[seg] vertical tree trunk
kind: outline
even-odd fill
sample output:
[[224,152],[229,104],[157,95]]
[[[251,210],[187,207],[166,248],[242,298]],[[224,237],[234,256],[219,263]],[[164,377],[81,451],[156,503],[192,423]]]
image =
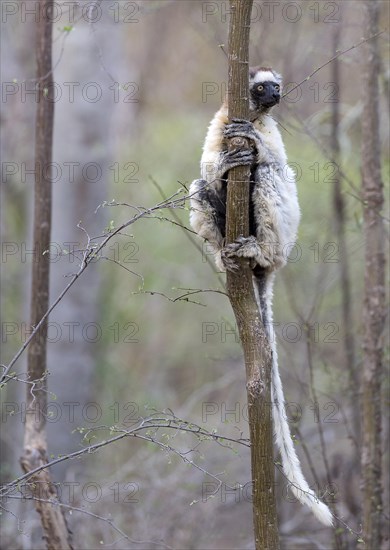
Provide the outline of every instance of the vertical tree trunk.
[[[245,357],[251,450],[251,466],[252,474],[254,529],[256,550],[274,550],[279,548],[275,495],[274,489],[273,436],[270,387],[271,379],[272,353],[260,317],[253,287],[252,273],[247,260],[241,260],[239,273],[227,272],[227,290],[236,319]],[[230,120],[234,117],[248,119],[249,113],[248,99],[249,73],[248,59],[250,24],[252,0],[232,0],[230,4],[231,14],[229,33],[229,54],[228,111]],[[232,242],[240,235],[249,236],[249,177],[250,171],[248,167],[237,167],[229,172],[227,203],[227,219],[226,226],[227,242]]]
[[[381,525],[382,510],[381,419],[381,385],[383,373],[383,344],[382,337],[385,315],[385,300],[384,277],[385,266],[384,247],[384,235],[381,211],[383,204],[383,185],[381,179],[379,125],[379,91],[378,86],[379,60],[377,39],[373,38],[365,46],[363,89],[362,146],[362,190],[364,221],[363,227],[365,242],[365,285],[363,311],[363,366],[362,389],[362,453],[361,457],[363,502],[363,538],[367,548],[380,549],[382,540]],[[379,4],[376,0],[365,2],[366,18],[365,35],[376,35],[378,30]]]
[[[52,32],[53,0],[42,0],[36,31],[37,80],[38,100],[36,117],[35,158],[34,219],[33,242],[36,253],[32,267],[31,326],[37,325],[49,306],[49,281],[50,267],[49,254],[43,253],[49,249],[51,225],[51,177],[50,164],[52,160],[52,143],[54,111],[52,69]],[[27,404],[25,428],[24,453],[21,459],[21,465],[26,473],[47,462],[47,446],[45,434],[47,393],[46,371],[46,350],[47,322],[46,320],[28,348],[28,379],[36,384],[32,387],[28,384],[26,398]],[[40,516],[48,549],[71,549],[70,537],[64,516],[60,507],[43,501],[48,500],[58,501],[56,488],[52,482],[48,471],[44,471],[31,478],[31,492],[36,501],[36,508]]]
[[[353,334],[353,330],[351,306],[351,295],[349,271],[349,262],[345,226],[346,222],[345,207],[345,203],[339,171],[337,169],[333,192],[333,206],[336,236],[338,241],[339,251],[339,264],[341,287],[343,334],[343,338],[345,362],[349,375],[350,390],[355,408],[359,411],[357,401],[359,393],[358,380],[356,371],[355,354],[355,344]],[[332,64],[332,81],[336,86],[338,93],[337,100],[332,103],[331,149],[332,153],[332,160],[338,168],[340,161],[339,124],[340,116],[339,112],[340,98],[340,63],[337,57]],[[333,34],[333,53],[339,50],[340,35],[342,27],[336,24]],[[359,427],[359,422],[358,415],[355,415],[354,422],[355,437],[358,435]]]
[[[330,143],[332,159],[337,168],[333,191],[333,210],[335,229],[339,250],[339,270],[341,293],[343,344],[344,359],[343,367],[347,369],[348,374],[349,394],[352,413],[353,435],[357,442],[360,431],[359,406],[359,389],[355,358],[355,343],[353,333],[353,320],[351,303],[351,283],[349,273],[349,259],[346,238],[346,224],[345,203],[339,169],[340,159],[340,142],[339,138],[340,114],[339,110],[341,86],[340,71],[340,63],[338,57],[331,63],[331,79],[338,91],[336,100],[332,104],[331,135]],[[345,534],[337,530],[333,533],[335,548],[346,548]],[[333,52],[336,53],[339,49],[340,43],[341,25],[336,25],[333,30]],[[359,460],[358,454],[354,452],[353,464],[355,469],[358,468]],[[332,512],[336,513],[335,504]]]

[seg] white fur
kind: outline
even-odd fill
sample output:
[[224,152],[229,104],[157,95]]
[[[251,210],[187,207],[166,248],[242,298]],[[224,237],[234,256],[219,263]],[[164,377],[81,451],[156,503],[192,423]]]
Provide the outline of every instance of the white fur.
[[260,70],[255,73],[255,75],[251,81],[252,82],[259,83],[270,81],[274,81],[280,84],[282,80],[282,78],[279,74],[272,71],[266,70]]
[[225,126],[228,122],[227,107],[223,106],[215,115],[210,124],[208,130],[203,148],[203,154],[201,160],[201,178],[207,180],[208,182],[219,186],[219,182],[215,181],[220,163],[220,159],[223,137],[223,131]]
[[213,222],[211,209],[208,205],[198,199],[197,196],[201,188],[202,183],[201,182],[205,180],[195,180],[190,187],[191,204],[190,219],[190,224],[196,233],[208,241],[212,251],[215,255],[222,248],[223,240],[218,228]]
[[266,291],[267,315],[266,326],[272,351],[272,373],[271,396],[273,407],[273,416],[275,440],[281,455],[283,470],[288,481],[293,494],[301,503],[307,505],[321,523],[327,526],[332,526],[333,522],[332,515],[327,505],[320,501],[313,491],[310,488],[302,472],[299,459],[296,453],[289,426],[287,420],[283,390],[278,365],[278,360],[275,335],[273,328],[272,303],[273,291],[273,280],[270,279]]

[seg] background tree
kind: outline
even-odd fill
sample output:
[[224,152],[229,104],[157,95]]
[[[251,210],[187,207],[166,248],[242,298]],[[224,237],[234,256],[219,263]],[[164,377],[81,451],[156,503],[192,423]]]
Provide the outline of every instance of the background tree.
[[[358,379],[356,371],[355,346],[353,334],[353,322],[351,302],[351,291],[349,259],[346,235],[346,209],[345,192],[343,188],[343,175],[340,171],[341,158],[340,153],[340,104],[342,100],[341,61],[337,57],[331,64],[331,82],[335,84],[337,96],[332,103],[331,136],[330,144],[332,160],[336,168],[333,191],[333,205],[335,225],[335,231],[339,248],[340,284],[341,288],[343,319],[343,336],[342,340],[344,344],[345,363],[349,372],[352,400],[359,399],[359,392]],[[340,44],[341,26],[335,26],[333,30],[333,49],[334,53],[340,50]],[[358,419],[354,424],[355,436],[359,433]]]
[[[48,309],[49,297],[50,264],[48,252],[51,244],[52,175],[51,171],[54,109],[52,63],[52,34],[53,0],[46,0],[42,3],[36,27],[36,49],[37,63],[36,84],[38,92],[37,103],[35,145],[35,191],[33,240],[36,256],[32,271],[31,306],[30,322],[32,327],[37,326]],[[47,318],[43,323],[29,347],[27,363],[29,380],[33,381],[33,385],[27,384],[26,399],[26,415],[24,445],[24,453],[21,459],[22,468],[27,473],[48,462],[46,431],[47,397],[48,393],[46,356],[47,352]],[[32,478],[31,492],[36,501],[36,508],[39,513],[48,549],[71,549],[70,534],[61,508],[52,504],[58,500],[56,488],[52,481],[49,470],[43,470]]]
[[[365,272],[364,276],[365,286],[363,308],[363,364],[362,387],[362,448],[361,461],[363,496],[363,538],[368,548],[381,548],[382,538],[383,505],[382,496],[382,416],[381,409],[383,369],[383,336],[385,317],[385,273],[384,232],[382,212],[384,202],[380,155],[379,116],[379,88],[378,79],[380,62],[377,41],[375,39],[365,46],[363,89],[362,144],[361,154],[362,164],[362,189],[365,253]],[[367,33],[374,36],[378,31],[378,25],[380,6],[377,0],[365,3]]]

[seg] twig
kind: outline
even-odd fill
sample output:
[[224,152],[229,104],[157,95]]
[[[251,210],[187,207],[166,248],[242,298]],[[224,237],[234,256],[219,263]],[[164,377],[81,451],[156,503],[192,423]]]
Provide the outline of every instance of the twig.
[[352,50],[373,39],[377,37],[385,32],[385,30],[383,30],[365,39],[363,39],[359,42],[348,48],[346,50],[340,51],[337,53],[330,59],[319,67],[315,69],[312,73],[299,83],[291,89],[286,92],[282,95],[282,99],[288,95],[299,87],[304,83],[308,81],[318,72],[323,68],[339,57]]
[[[177,417],[172,413],[171,415],[157,412],[157,413],[139,421],[138,425],[132,428],[126,429],[119,428],[118,426],[104,426],[88,429],[83,437],[86,439],[94,432],[105,430],[112,432],[120,432],[119,434],[100,442],[88,446],[84,448],[69,454],[61,456],[26,473],[11,482],[4,485],[0,488],[0,497],[5,497],[19,485],[36,474],[53,466],[67,460],[72,460],[87,454],[91,454],[108,445],[127,437],[135,437],[153,442],[179,455],[183,458],[180,452],[173,448],[155,439],[151,435],[139,433],[147,430],[172,429],[182,432],[188,432],[198,437],[214,440],[221,446],[230,448],[229,443],[239,444],[248,447],[251,445],[247,439],[239,438],[233,438],[213,433],[193,423],[186,422]],[[212,477],[217,479],[215,475],[208,472],[193,462],[186,458],[186,461],[204,473]]]
[[143,294],[158,295],[163,297],[169,301],[173,303],[179,301],[185,301],[206,307],[206,305],[192,300],[188,300],[187,297],[193,295],[201,293],[214,293],[221,294],[227,296],[225,292],[215,289],[195,289],[197,290],[186,289],[190,291],[175,298],[171,298],[162,292],[142,290],[138,292],[133,292],[133,294]]
[[86,234],[87,240],[87,246],[83,253],[82,262],[78,271],[73,275],[71,280],[55,300],[42,317],[38,324],[34,328],[30,335],[14,356],[7,366],[2,365],[3,371],[0,381],[0,385],[7,380],[10,370],[26,349],[33,339],[45,320],[60,302],[83,273],[90,264],[105,247],[113,237],[140,219],[147,216],[151,213],[161,209],[169,209],[183,206],[183,202],[187,197],[174,198],[181,194],[180,189],[165,200],[150,208],[146,208],[142,207],[142,211],[135,215],[129,220],[120,225],[119,227],[103,237],[103,239],[99,244],[91,245],[92,240],[84,228],[83,228],[79,222],[78,227]]
[[[6,498],[21,500],[19,499],[27,500],[31,500],[51,504],[54,506],[58,506],[71,511],[76,511],[105,522],[109,524],[112,529],[122,536],[116,543],[104,544],[104,546],[112,546],[122,539],[124,539],[134,544],[150,544],[163,546],[164,548],[171,549],[172,547],[160,541],[160,542],[149,540],[145,541],[132,539],[114,523],[114,520],[108,517],[104,517],[83,508],[78,507],[62,503],[63,502],[44,499],[32,496],[20,495],[22,496],[15,495],[11,495]],[[11,511],[0,505],[0,508],[16,517]]]

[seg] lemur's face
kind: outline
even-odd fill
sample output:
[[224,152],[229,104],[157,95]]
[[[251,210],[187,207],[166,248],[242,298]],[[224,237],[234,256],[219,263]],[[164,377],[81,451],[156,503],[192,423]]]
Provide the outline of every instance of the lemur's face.
[[278,103],[279,103],[281,95],[281,78],[272,71],[266,70],[259,70],[250,72],[250,110],[252,111],[263,112],[268,110]]

